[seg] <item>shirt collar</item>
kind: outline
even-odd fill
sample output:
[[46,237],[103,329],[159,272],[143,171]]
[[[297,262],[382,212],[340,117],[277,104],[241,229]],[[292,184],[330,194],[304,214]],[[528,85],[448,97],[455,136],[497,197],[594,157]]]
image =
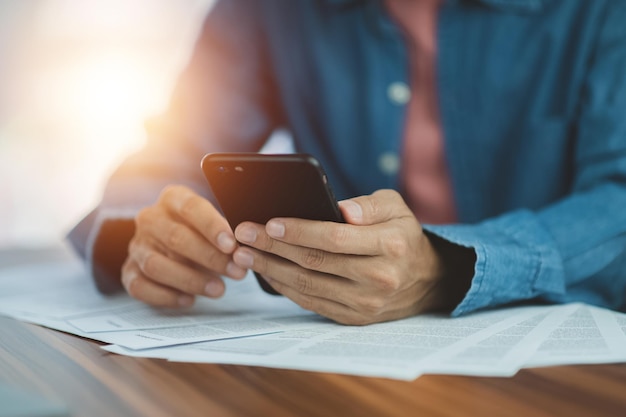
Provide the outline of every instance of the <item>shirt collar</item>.
[[[504,10],[521,11],[539,11],[542,7],[545,0],[471,0],[496,8]],[[347,6],[366,1],[367,0],[325,0],[330,4],[340,7]],[[451,0],[443,0],[447,2]]]

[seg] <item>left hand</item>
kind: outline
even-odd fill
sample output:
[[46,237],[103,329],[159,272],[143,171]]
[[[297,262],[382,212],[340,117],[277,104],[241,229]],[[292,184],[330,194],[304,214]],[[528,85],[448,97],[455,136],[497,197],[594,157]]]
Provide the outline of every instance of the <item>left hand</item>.
[[390,190],[380,190],[371,195],[342,201],[340,207],[347,224],[288,218],[276,218],[269,221],[265,226],[248,222],[241,223],[235,230],[237,240],[248,247],[239,247],[233,254],[234,262],[243,269],[250,268],[266,277],[272,287],[301,306],[343,324],[360,325],[403,318],[441,307],[446,303],[441,283],[444,269],[443,263],[411,211],[397,192]]

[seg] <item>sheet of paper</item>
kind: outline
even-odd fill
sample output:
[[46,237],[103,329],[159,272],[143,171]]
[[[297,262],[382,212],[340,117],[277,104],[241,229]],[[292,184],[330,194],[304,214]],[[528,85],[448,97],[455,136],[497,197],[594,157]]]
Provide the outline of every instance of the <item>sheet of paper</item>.
[[314,328],[325,324],[325,321],[320,320],[315,316],[308,315],[299,320],[292,320],[301,317],[291,316],[283,316],[274,318],[258,319],[252,314],[242,316],[239,320],[226,320],[207,325],[182,326],[176,327],[157,328],[146,330],[113,332],[87,333],[87,337],[109,343],[120,345],[134,350],[177,345],[206,341],[282,332],[292,329],[301,329]]
[[469,340],[433,358],[433,362],[426,372],[441,374],[457,374],[479,376],[512,376],[524,365],[526,360],[533,355],[537,347],[550,331],[568,315],[577,306],[571,305],[563,306],[525,307],[521,310],[515,309],[504,310],[513,314],[517,311],[525,311],[527,314],[518,314],[514,320],[509,320],[491,329],[493,333],[484,338],[473,341]]
[[13,297],[29,294],[35,294],[62,286],[70,285],[75,282],[77,276],[85,273],[83,265],[78,262],[59,261],[57,262],[36,263],[25,266],[16,266],[0,269],[0,300],[8,301]]
[[97,292],[87,274],[77,262],[57,262],[0,270],[0,314],[111,344],[105,349],[116,353],[140,357],[157,357],[175,361],[223,363],[330,372],[411,380],[423,373],[505,376],[513,375],[520,367],[578,363],[626,362],[626,315],[581,304],[503,309],[454,318],[443,315],[425,315],[392,322],[359,327],[342,326],[300,308],[285,298],[269,296],[261,291],[252,277],[240,282],[228,280],[226,295],[217,301],[199,297],[195,307],[184,310],[172,310],[151,308],[125,295],[106,297]]
[[86,317],[74,318],[68,318],[68,322],[80,330],[88,333],[99,332],[157,329],[167,327],[175,327],[202,324],[209,324],[229,321],[239,321],[253,317],[259,319],[284,316],[283,321],[297,323],[300,316],[310,318],[313,314],[305,311],[284,297],[278,297],[266,294],[258,288],[251,274],[243,281],[226,280],[226,295],[219,299],[210,299],[198,296],[193,307],[186,309],[156,309],[140,303],[135,302],[123,308],[99,314],[90,314]]
[[569,312],[563,321],[553,328],[540,343],[536,351],[526,362],[526,366],[547,366],[565,364],[582,364],[626,362],[626,333],[623,329],[626,322],[626,315],[587,305],[577,304],[575,309]]
[[81,263],[75,262],[57,262],[49,264],[37,264],[0,270],[0,313],[7,315],[26,314],[34,318],[39,317],[65,320],[86,315],[101,313],[137,303],[127,295],[105,296],[98,293]]
[[[393,322],[360,327],[351,327],[331,324],[306,331],[292,331],[266,336],[181,346],[171,349],[149,350],[135,353],[114,346],[106,347],[109,351],[137,356],[165,358],[174,361],[240,364],[281,368],[375,376],[411,380],[426,370],[433,371],[433,364],[490,337],[497,332],[507,329],[539,313],[535,308],[493,311],[455,319],[440,315],[425,315]],[[511,370],[507,368],[503,374],[511,374]],[[516,361],[514,371],[518,370]]]
[[[579,304],[559,306],[527,307],[494,311],[456,319],[423,316],[396,322],[356,328],[326,326],[306,331],[290,331],[278,334],[195,344],[165,349],[157,349],[132,352],[118,346],[107,346],[106,350],[121,354],[145,357],[157,357],[176,361],[222,363],[365,375],[411,380],[423,373],[452,374],[487,376],[512,376],[519,370],[553,331],[569,319],[589,307]],[[597,308],[598,313],[614,319],[618,316],[626,329],[626,316]],[[608,341],[613,330],[603,325]],[[623,361],[622,355],[613,356],[610,362]],[[621,340],[621,335],[611,343],[617,348]],[[626,331],[619,328],[623,336]]]
[[[282,297],[274,297],[264,293],[256,287],[256,281],[249,277],[243,281],[226,280],[227,290],[223,299],[213,300],[199,297],[196,307],[184,310],[153,309],[124,294],[113,296],[103,296],[96,291],[90,279],[77,262],[49,264],[47,270],[44,265],[26,266],[0,272],[0,294],[11,294],[0,298],[0,314],[108,343],[117,344],[132,349],[144,349],[235,337],[273,333],[291,329],[306,328],[326,323],[326,319],[302,309]],[[39,280],[42,284],[35,286],[30,284]]]

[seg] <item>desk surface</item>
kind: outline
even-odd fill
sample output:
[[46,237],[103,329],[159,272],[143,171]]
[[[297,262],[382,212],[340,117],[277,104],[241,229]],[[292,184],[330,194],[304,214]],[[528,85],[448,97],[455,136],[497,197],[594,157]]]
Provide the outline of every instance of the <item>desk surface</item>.
[[[170,363],[163,360],[134,358],[112,354],[100,349],[101,344],[56,331],[0,317],[0,381],[66,404],[72,416],[284,416],[432,416],[626,416],[626,365],[565,366],[522,370],[513,378],[479,378],[454,376],[426,375],[412,382],[244,366],[182,363]],[[13,252],[0,265],[14,264],[17,258]]]
[[530,415],[535,416],[623,416],[626,411],[626,365],[569,366],[523,370],[513,378],[479,378],[452,376],[423,376],[412,382],[253,367],[182,363],[170,363],[162,360],[133,358],[111,354],[99,349],[100,344],[59,332],[5,318],[0,318],[0,381],[64,402],[74,416],[343,416],[393,415],[482,416]]

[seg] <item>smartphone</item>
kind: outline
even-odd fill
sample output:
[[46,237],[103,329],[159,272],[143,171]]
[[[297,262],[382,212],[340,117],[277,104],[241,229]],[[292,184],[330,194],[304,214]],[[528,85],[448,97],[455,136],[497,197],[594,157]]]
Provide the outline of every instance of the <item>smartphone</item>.
[[[336,200],[320,163],[309,154],[284,154],[276,155],[252,153],[212,153],[204,156],[201,163],[204,174],[223,213],[233,230],[242,222],[247,221],[263,224],[275,217],[289,217],[323,221],[344,222]],[[259,274],[255,273],[257,280],[264,291],[275,295],[279,295]]]

